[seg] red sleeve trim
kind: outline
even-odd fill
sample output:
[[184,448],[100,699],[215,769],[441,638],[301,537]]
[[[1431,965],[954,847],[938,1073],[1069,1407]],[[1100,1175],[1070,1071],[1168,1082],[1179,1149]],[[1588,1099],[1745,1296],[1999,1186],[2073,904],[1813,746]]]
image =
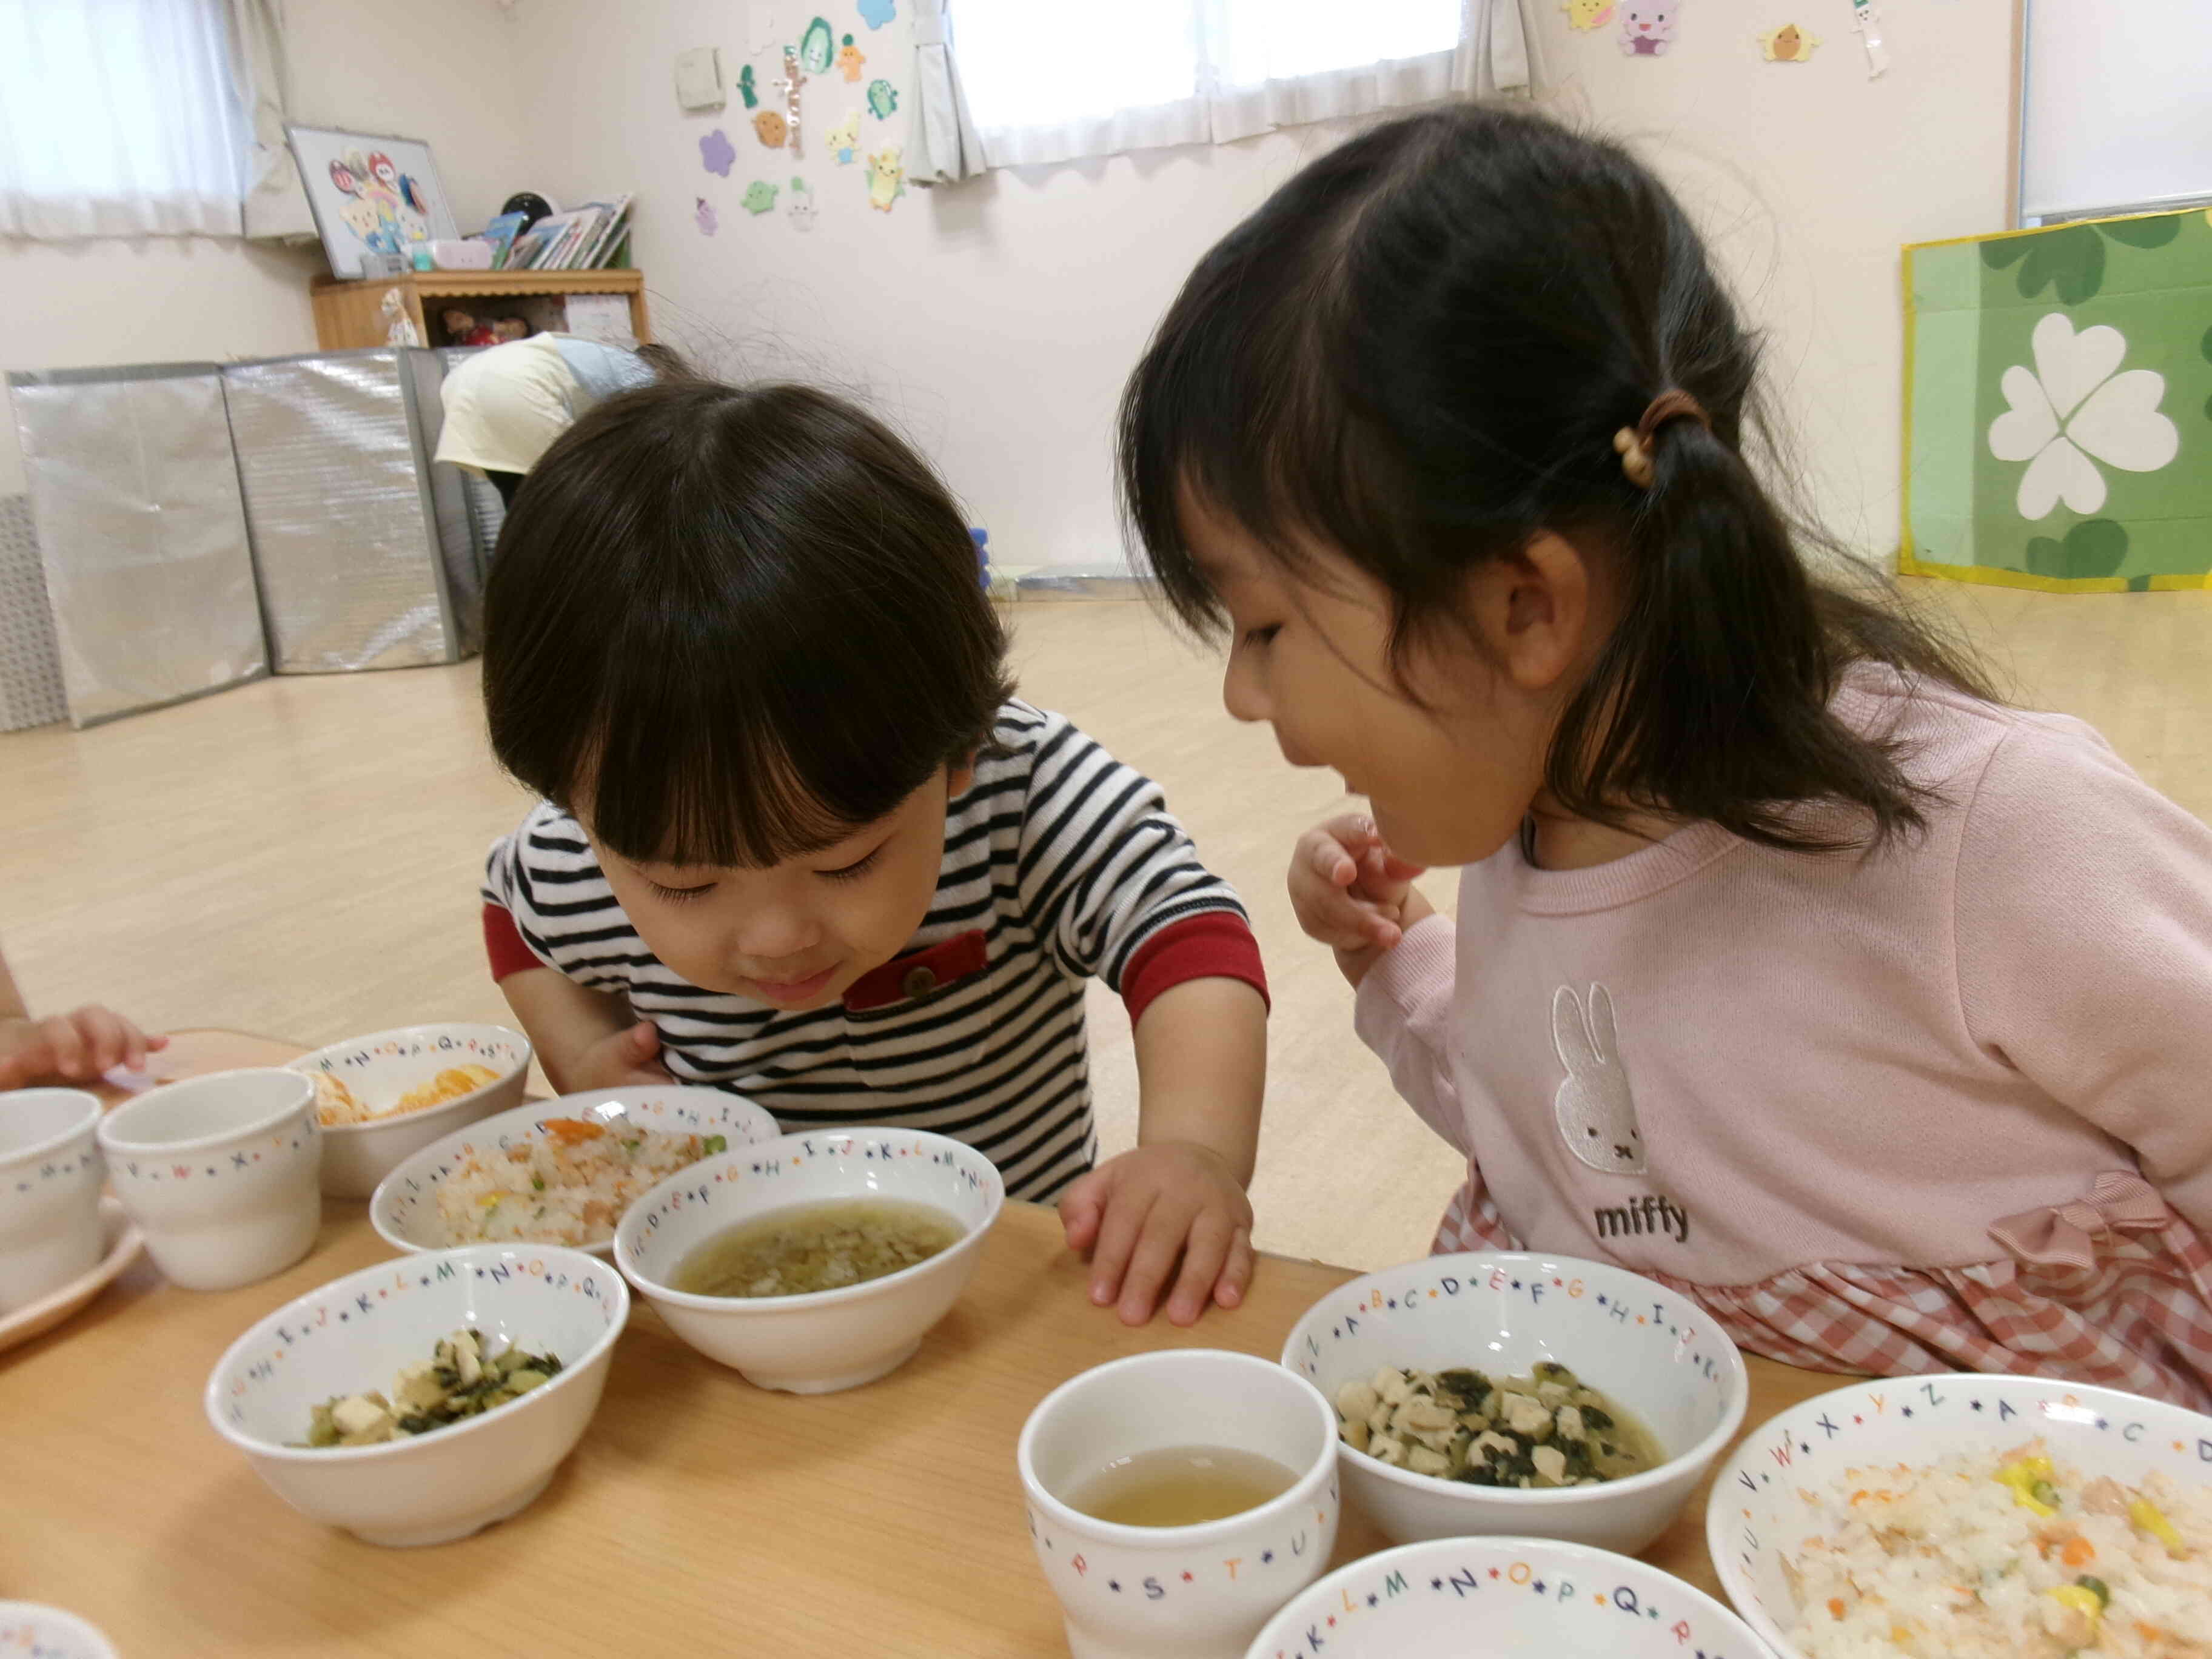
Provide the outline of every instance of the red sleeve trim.
[[520,971],[548,966],[526,945],[507,908],[488,901],[483,907],[483,932],[492,977],[495,982]]
[[1240,981],[1253,987],[1266,1003],[1271,1000],[1257,944],[1245,920],[1231,911],[1211,911],[1173,922],[1148,938],[1133,955],[1122,974],[1121,992],[1133,1025],[1157,996],[1176,985],[1194,979],[1218,977]]

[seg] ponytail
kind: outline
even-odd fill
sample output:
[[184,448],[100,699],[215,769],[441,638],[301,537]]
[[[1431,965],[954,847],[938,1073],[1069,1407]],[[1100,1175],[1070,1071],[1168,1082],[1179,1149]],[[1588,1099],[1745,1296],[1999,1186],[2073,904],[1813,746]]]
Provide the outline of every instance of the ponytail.
[[[1792,850],[1829,851],[1922,828],[1921,793],[1884,743],[1852,729],[1830,707],[1841,664],[1865,653],[1853,625],[1866,607],[1819,588],[1799,558],[1790,527],[1734,445],[1697,421],[1676,420],[1652,434],[1650,484],[1631,520],[1620,568],[1623,590],[1618,622],[1590,673],[1564,714],[1547,762],[1547,787],[1567,812],[1602,822],[1639,811],[1710,820],[1745,839]],[[1869,830],[1824,830],[1796,806],[1820,799],[1863,809]]]

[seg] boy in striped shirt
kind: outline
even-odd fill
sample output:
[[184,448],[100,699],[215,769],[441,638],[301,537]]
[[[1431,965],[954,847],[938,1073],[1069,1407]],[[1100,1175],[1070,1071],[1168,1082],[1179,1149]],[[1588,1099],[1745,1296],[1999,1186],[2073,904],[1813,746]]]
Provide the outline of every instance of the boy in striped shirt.
[[[1239,1300],[1252,1268],[1248,1201],[1265,1064],[1265,980],[1236,894],[1203,866],[1158,790],[1062,720],[1011,697],[1001,625],[983,594],[963,518],[928,466],[880,424],[837,399],[795,386],[738,389],[677,376],[595,409],[556,444],[516,496],[488,584],[483,684],[494,752],[543,802],[491,850],[483,898],[492,971],[560,1090],[672,1080],[726,1086],[766,1106],[786,1130],[891,1123],[957,1136],[994,1159],[1013,1196],[1058,1200],[1071,1247],[1091,1253],[1091,1297],[1141,1323],[1163,1303],[1176,1323]],[[1140,1096],[1139,1146],[1097,1169],[1084,1023],[1085,981],[1096,975],[1123,995],[1133,1022]]]

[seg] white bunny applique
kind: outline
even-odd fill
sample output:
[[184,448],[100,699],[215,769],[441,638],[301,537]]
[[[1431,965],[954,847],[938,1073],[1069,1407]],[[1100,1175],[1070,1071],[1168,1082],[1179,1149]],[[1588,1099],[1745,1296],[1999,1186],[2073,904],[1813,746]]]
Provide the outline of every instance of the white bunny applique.
[[1591,984],[1587,1012],[1572,987],[1562,986],[1556,992],[1553,1006],[1553,1032],[1557,1054],[1567,1074],[1555,1093],[1555,1116],[1566,1148],[1581,1162],[1603,1172],[1622,1175],[1644,1174],[1648,1167],[1629,1079],[1620,1058],[1612,1000],[1604,985]]

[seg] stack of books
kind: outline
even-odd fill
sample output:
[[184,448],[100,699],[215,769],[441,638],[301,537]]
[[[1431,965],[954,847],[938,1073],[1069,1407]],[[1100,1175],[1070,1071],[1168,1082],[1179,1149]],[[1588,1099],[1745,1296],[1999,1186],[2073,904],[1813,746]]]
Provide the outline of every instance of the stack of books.
[[574,210],[540,219],[525,232],[523,214],[506,214],[493,220],[483,235],[494,246],[494,270],[544,270],[600,269],[616,265],[626,252],[632,197],[625,192],[611,201],[589,201]]

